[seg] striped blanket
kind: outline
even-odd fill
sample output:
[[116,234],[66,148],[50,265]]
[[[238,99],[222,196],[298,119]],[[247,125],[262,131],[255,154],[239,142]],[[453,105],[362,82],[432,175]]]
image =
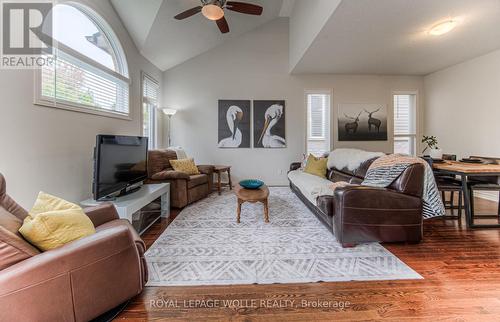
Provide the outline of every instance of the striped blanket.
[[442,216],[445,214],[445,209],[437,188],[432,169],[426,161],[419,158],[396,154],[391,154],[379,158],[370,165],[362,185],[376,187],[389,187],[410,165],[418,163],[424,164],[425,168],[423,199],[423,218],[426,219]]

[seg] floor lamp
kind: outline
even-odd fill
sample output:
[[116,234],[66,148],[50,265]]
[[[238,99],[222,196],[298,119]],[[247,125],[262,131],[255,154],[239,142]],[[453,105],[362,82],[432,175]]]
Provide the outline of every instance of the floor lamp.
[[163,111],[164,114],[168,116],[168,147],[172,146],[171,145],[171,117],[176,114],[177,110],[168,108],[164,108]]

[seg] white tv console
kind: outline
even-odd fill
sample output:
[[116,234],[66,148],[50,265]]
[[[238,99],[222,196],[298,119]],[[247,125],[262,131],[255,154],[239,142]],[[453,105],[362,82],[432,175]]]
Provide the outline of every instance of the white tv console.
[[[141,234],[160,218],[168,218],[170,214],[170,183],[162,183],[160,184],[145,184],[140,187],[140,189],[128,195],[122,196],[110,201],[97,201],[93,199],[88,199],[81,202],[80,203],[82,207],[91,207],[108,202],[114,204],[120,218],[123,218],[129,220],[136,230]],[[161,200],[159,212],[157,208],[158,216],[144,227],[138,227],[134,226],[140,216],[144,216],[143,212],[154,212],[150,210],[144,210],[145,207],[149,205],[158,198]]]

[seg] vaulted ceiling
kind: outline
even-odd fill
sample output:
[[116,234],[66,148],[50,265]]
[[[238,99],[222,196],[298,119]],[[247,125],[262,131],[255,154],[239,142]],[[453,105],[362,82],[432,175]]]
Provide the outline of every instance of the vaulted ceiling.
[[[199,0],[110,0],[141,53],[162,70],[167,70],[242,34],[260,26],[278,17],[290,17],[290,72],[295,73],[395,74],[424,75],[500,48],[500,0],[306,0],[240,0],[264,6],[263,16],[250,16],[226,10],[226,17],[232,32],[222,35],[213,21],[208,20],[200,14],[181,21],[173,19],[176,14],[201,4]],[[460,22],[453,32],[437,37],[429,35],[428,31],[434,24],[450,18],[456,19]]]
[[226,10],[225,15],[230,28],[230,32],[222,35],[214,22],[207,19],[200,13],[181,21],[175,20],[174,16],[181,12],[201,4],[201,0],[111,0],[114,7],[134,41],[140,52],[160,69],[166,70],[192,58],[215,47],[232,38],[236,37],[265,23],[279,16],[282,6],[283,0],[253,0],[243,1],[263,6],[264,10],[261,16],[246,15]]

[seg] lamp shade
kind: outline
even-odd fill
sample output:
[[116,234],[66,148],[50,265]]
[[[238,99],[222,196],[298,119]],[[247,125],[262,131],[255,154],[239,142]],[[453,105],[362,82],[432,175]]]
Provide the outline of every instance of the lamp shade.
[[206,4],[208,5],[204,5],[202,9],[202,13],[207,19],[216,21],[224,17],[224,12],[222,8],[220,6],[212,4]]
[[172,116],[176,114],[177,110],[168,108],[163,108],[165,109],[162,109],[164,114],[169,115],[167,116]]

